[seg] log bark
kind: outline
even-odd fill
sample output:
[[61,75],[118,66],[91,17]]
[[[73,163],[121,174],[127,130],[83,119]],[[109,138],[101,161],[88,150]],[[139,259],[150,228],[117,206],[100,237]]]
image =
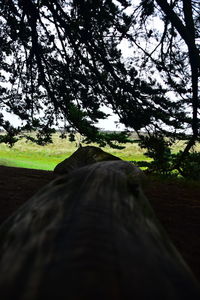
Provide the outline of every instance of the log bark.
[[138,178],[138,169],[130,163],[119,160],[98,162],[75,168],[66,175],[60,176],[41,190],[23,206],[0,227],[0,298],[5,300],[16,299],[24,300],[65,299],[136,299],[147,300],[200,299],[200,290],[197,282],[183,260],[170,241],[156,218],[148,201],[141,189]]
[[56,166],[54,170],[54,174],[58,176],[65,174],[65,175],[72,172],[72,170],[77,169],[84,166],[103,161],[119,160],[121,159],[117,157],[108,153],[97,147],[92,146],[88,146],[84,147],[81,146],[79,149],[74,152],[71,156],[60,163]]

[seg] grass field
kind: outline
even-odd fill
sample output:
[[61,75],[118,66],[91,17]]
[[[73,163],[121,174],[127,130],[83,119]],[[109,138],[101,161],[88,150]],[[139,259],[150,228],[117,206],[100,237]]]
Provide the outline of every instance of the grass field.
[[[13,148],[9,148],[6,144],[0,144],[0,165],[17,167],[37,169],[46,170],[53,170],[56,165],[63,160],[68,157],[77,149],[76,142],[71,143],[66,139],[59,139],[59,134],[53,134],[53,143],[46,146],[39,146],[29,141],[22,140],[16,143]],[[103,150],[121,158],[121,159],[129,161],[150,160],[144,154],[145,151],[139,148],[138,144],[130,144],[125,144],[126,148],[122,150],[112,149],[108,147],[103,148]],[[183,148],[183,142],[178,142],[174,147],[173,151],[177,152]],[[198,150],[200,150],[200,146],[198,146]]]
[[[68,157],[77,149],[76,142],[70,142],[66,139],[59,139],[59,134],[53,134],[53,143],[45,146],[40,146],[33,143],[29,141],[27,142],[24,140],[19,141],[15,144],[13,148],[9,148],[6,144],[0,144],[0,165],[27,168],[46,170],[53,170],[56,165],[63,160]],[[103,148],[103,150],[119,157],[125,160],[130,161],[149,160],[144,155],[144,151],[141,150],[137,144],[126,144],[126,148],[122,150],[112,149],[108,147]]]

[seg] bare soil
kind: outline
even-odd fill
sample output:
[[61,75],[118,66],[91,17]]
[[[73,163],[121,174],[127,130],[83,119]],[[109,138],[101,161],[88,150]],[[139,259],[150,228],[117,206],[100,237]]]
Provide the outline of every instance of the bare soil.
[[[158,218],[176,247],[192,270],[197,279],[200,281],[200,187],[193,185],[185,185],[181,182],[165,181],[149,178],[148,182],[144,188],[145,193],[151,203]],[[53,179],[53,175],[52,172],[37,170],[0,166],[0,224],[13,213],[26,201],[38,191],[43,186]]]

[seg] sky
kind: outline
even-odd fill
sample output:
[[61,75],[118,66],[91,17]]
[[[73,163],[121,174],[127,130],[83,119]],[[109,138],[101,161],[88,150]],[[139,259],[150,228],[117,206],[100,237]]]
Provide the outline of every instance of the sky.
[[[116,124],[115,122],[119,123],[119,119],[117,115],[114,115],[110,109],[108,108],[104,108],[104,110],[108,115],[108,113],[112,115],[111,116],[104,120],[100,120],[95,126],[102,130],[119,131],[123,131],[125,128],[126,127],[122,124]],[[21,120],[15,114],[11,114],[4,111],[3,114],[6,120],[10,121],[11,124],[15,127],[17,127],[21,125]]]

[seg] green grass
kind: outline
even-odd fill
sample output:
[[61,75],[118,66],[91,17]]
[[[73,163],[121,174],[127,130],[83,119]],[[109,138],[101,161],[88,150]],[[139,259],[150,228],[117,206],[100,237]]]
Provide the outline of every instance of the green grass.
[[[76,142],[71,143],[66,138],[65,140],[59,139],[59,134],[54,134],[53,139],[53,143],[45,146],[39,146],[31,142],[27,142],[24,140],[19,141],[15,144],[13,148],[9,148],[6,144],[0,144],[0,165],[3,165],[17,167],[37,169],[46,170],[53,170],[56,165],[63,160],[68,157],[77,149]],[[103,150],[121,158],[125,160],[130,161],[148,160],[143,153],[137,144],[126,144],[126,149],[120,150],[112,149],[108,147],[103,148]]]
[[[56,165],[63,160],[68,157],[77,149],[76,142],[71,143],[66,139],[63,140],[59,138],[59,134],[53,134],[53,143],[45,146],[39,146],[29,141],[21,140],[16,143],[13,148],[9,148],[6,144],[0,144],[0,165],[27,168],[46,170],[53,170]],[[142,160],[149,161],[150,159],[145,156],[144,153],[145,151],[140,149],[138,145],[134,143],[135,144],[128,143],[123,150],[112,149],[108,147],[103,148],[103,150],[121,158],[121,159],[129,161],[138,161]],[[184,148],[184,141],[180,141],[174,145],[173,150],[174,154]],[[200,152],[200,145],[198,145],[196,150]],[[80,139],[78,136],[77,138],[78,142]],[[96,146],[98,145],[92,144]]]

